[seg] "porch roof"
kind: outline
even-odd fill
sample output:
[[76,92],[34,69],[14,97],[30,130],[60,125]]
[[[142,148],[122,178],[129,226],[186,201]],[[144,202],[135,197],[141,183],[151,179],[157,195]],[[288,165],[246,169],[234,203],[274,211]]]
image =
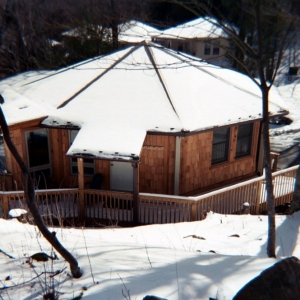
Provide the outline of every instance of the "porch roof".
[[[146,134],[150,131],[171,134],[181,134],[181,132],[192,132],[254,120],[261,118],[262,108],[260,91],[256,84],[245,75],[205,63],[194,57],[177,53],[172,50],[150,43],[144,43],[106,56],[94,58],[55,72],[21,74],[0,82],[0,91],[6,101],[3,108],[9,125],[17,124],[35,118],[44,117],[43,125],[52,127],[81,128],[67,154],[74,156],[92,156],[104,159],[138,160]],[[276,89],[272,88],[270,98],[270,115],[283,114],[284,104]]]

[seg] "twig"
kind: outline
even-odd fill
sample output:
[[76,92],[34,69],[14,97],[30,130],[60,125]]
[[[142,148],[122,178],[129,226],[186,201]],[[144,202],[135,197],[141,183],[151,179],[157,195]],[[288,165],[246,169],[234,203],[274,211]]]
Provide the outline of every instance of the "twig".
[[96,284],[95,281],[92,269],[90,258],[88,251],[85,237],[83,228],[82,227],[82,231],[84,239],[85,246],[87,254],[88,260],[89,260],[89,264],[91,272],[92,277],[93,279],[93,283]]
[[16,259],[14,257],[8,254],[1,249],[0,248],[0,253],[2,253],[11,259]]
[[206,239],[200,236],[193,235],[189,235],[182,238],[186,238],[190,237],[198,239],[204,240]]
[[121,280],[126,292],[126,294],[125,294],[123,289],[122,288],[122,293],[123,297],[127,300],[131,300],[130,294],[130,290],[128,290],[122,279],[119,274],[118,275],[120,279]]
[[176,250],[174,249],[175,258],[176,262],[175,264],[176,268],[176,275],[178,290],[177,291],[178,295],[178,299],[180,299],[179,296],[179,292],[180,294],[179,289],[179,284],[178,271],[177,258],[176,254]]
[[11,286],[5,286],[1,288],[0,289],[1,290],[3,290],[26,284],[36,279],[45,274],[48,274],[55,273],[49,276],[52,277],[53,277],[63,272],[67,267],[63,268],[65,269],[54,271],[56,272],[51,272],[45,271],[41,273],[27,281],[25,281],[21,283]]
[[145,248],[148,260],[149,263],[152,269],[152,264],[150,259],[147,247],[143,233],[141,229],[140,228],[143,237],[144,243]]
[[67,267],[65,267],[61,270],[58,270],[54,272],[51,273],[55,273],[49,276],[50,277],[52,278],[62,273]]

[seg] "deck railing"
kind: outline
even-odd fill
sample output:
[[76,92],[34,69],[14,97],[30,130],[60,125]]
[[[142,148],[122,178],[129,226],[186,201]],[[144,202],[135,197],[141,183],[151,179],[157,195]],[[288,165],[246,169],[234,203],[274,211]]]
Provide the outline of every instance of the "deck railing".
[[[197,196],[189,197],[140,193],[138,206],[139,224],[173,223],[200,220],[204,219],[207,212],[212,211],[223,214],[238,214],[243,213],[242,209],[245,202],[249,203],[250,214],[257,214],[266,210],[266,202],[265,179],[263,176]],[[98,190],[57,189],[55,190],[42,190],[36,191],[36,203],[41,214],[48,225],[65,223],[70,224],[76,224],[76,220],[81,217],[89,224],[94,225],[120,224],[131,225],[133,218],[133,195],[129,193]],[[290,168],[273,173],[273,180],[275,200],[276,206],[291,201],[294,191],[298,165]],[[22,208],[27,209],[23,191],[0,192],[0,206],[2,209],[2,215],[5,219],[9,210],[13,208]]]

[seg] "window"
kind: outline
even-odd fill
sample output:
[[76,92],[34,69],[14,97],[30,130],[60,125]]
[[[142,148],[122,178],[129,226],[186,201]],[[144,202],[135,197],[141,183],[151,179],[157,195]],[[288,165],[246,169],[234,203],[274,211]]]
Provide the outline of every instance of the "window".
[[186,53],[189,53],[190,55],[191,51],[191,44],[192,43],[188,42],[186,44]]
[[183,42],[178,42],[178,51],[183,52]]
[[204,48],[204,55],[210,55],[211,51],[211,44],[207,43],[205,43]]
[[248,123],[250,124],[239,125],[238,128],[238,133],[236,149],[236,157],[241,157],[246,156],[251,154],[252,141],[253,123]]
[[214,130],[213,133],[212,158],[212,165],[228,161],[229,138],[230,136],[230,128],[229,127],[227,128],[223,128]]
[[211,54],[215,55],[219,55],[220,51],[220,43],[218,42],[214,42],[213,47],[213,53]]
[[[84,158],[83,163],[84,161],[84,175],[91,176],[93,176],[95,173],[95,164],[93,159],[90,159]],[[71,174],[73,175],[77,175],[78,173],[78,171],[77,158],[70,158],[70,162]],[[69,133],[69,138],[70,144],[71,146],[78,132],[77,130],[70,130]]]
[[25,139],[29,169],[33,178],[36,182],[41,189],[40,183],[45,182],[45,179],[51,176],[51,167],[49,146],[48,131],[45,129],[39,129],[37,130],[25,131]]

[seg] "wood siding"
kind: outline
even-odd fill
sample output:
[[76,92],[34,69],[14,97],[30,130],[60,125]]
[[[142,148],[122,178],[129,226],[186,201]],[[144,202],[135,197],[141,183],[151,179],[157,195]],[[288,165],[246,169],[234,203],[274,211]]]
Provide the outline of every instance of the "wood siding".
[[212,146],[213,132],[211,131],[190,136],[184,138],[181,143],[181,161],[180,184],[180,194],[185,194],[194,191],[213,186],[219,183],[225,182],[235,178],[240,179],[256,172],[256,164],[258,140],[259,135],[260,121],[255,122],[253,127],[252,148],[251,155],[239,158],[235,158],[235,154],[237,134],[237,126],[231,126],[231,128],[228,161],[226,162],[211,166],[212,154]]
[[[23,189],[23,178],[21,170],[18,165],[16,161],[10,152],[5,143],[5,147],[4,149],[5,151],[6,167],[9,173],[13,174],[13,181],[14,189]],[[27,161],[26,152],[24,152],[25,145],[24,144],[24,140],[21,129],[18,129],[10,131],[10,136],[17,150],[26,163]]]
[[[260,121],[256,121],[253,127],[252,154],[241,158],[235,158],[235,154],[237,133],[237,126],[231,126],[229,156],[228,162],[211,166],[213,131],[187,136],[181,139],[180,154],[180,165],[179,194],[186,194],[209,187],[213,187],[217,184],[224,185],[229,181],[242,179],[248,175],[253,174],[257,171],[257,151],[260,125]],[[175,162],[175,148],[176,136],[168,136],[152,135],[148,134],[145,139],[142,150],[139,171],[139,191],[145,193],[174,194]],[[70,164],[70,158],[66,156],[67,151],[70,147],[68,130],[62,129],[48,129],[49,135],[51,159],[52,176],[50,180],[56,182],[60,188],[67,188],[78,187],[78,175],[71,175]],[[23,159],[27,162],[26,148],[24,135],[27,130],[39,129],[38,125],[33,127],[10,130],[12,139]],[[23,177],[19,168],[9,151],[5,148],[6,161],[8,171],[12,173],[18,189],[22,189],[23,185]],[[96,160],[95,165],[95,173],[101,173],[103,177],[102,189],[110,190],[110,166],[111,162],[107,160]],[[87,183],[92,180],[92,176],[85,176],[84,181]],[[85,188],[90,188],[87,184]]]
[[[78,176],[71,174],[70,158],[66,156],[66,154],[70,146],[69,137],[69,131],[64,129],[49,129],[50,135],[52,169],[53,177],[52,179],[58,183],[60,187],[68,188],[71,187],[78,187]],[[110,188],[110,162],[102,160],[95,160],[95,173],[100,173],[103,175],[103,179],[102,188],[109,190]],[[88,184],[91,180],[93,176],[85,176],[84,181],[86,184],[86,188],[90,188]]]
[[165,194],[173,194],[174,190],[174,180],[175,158],[175,136],[170,136],[147,135],[142,149],[140,167],[139,176],[140,192],[147,192]]

